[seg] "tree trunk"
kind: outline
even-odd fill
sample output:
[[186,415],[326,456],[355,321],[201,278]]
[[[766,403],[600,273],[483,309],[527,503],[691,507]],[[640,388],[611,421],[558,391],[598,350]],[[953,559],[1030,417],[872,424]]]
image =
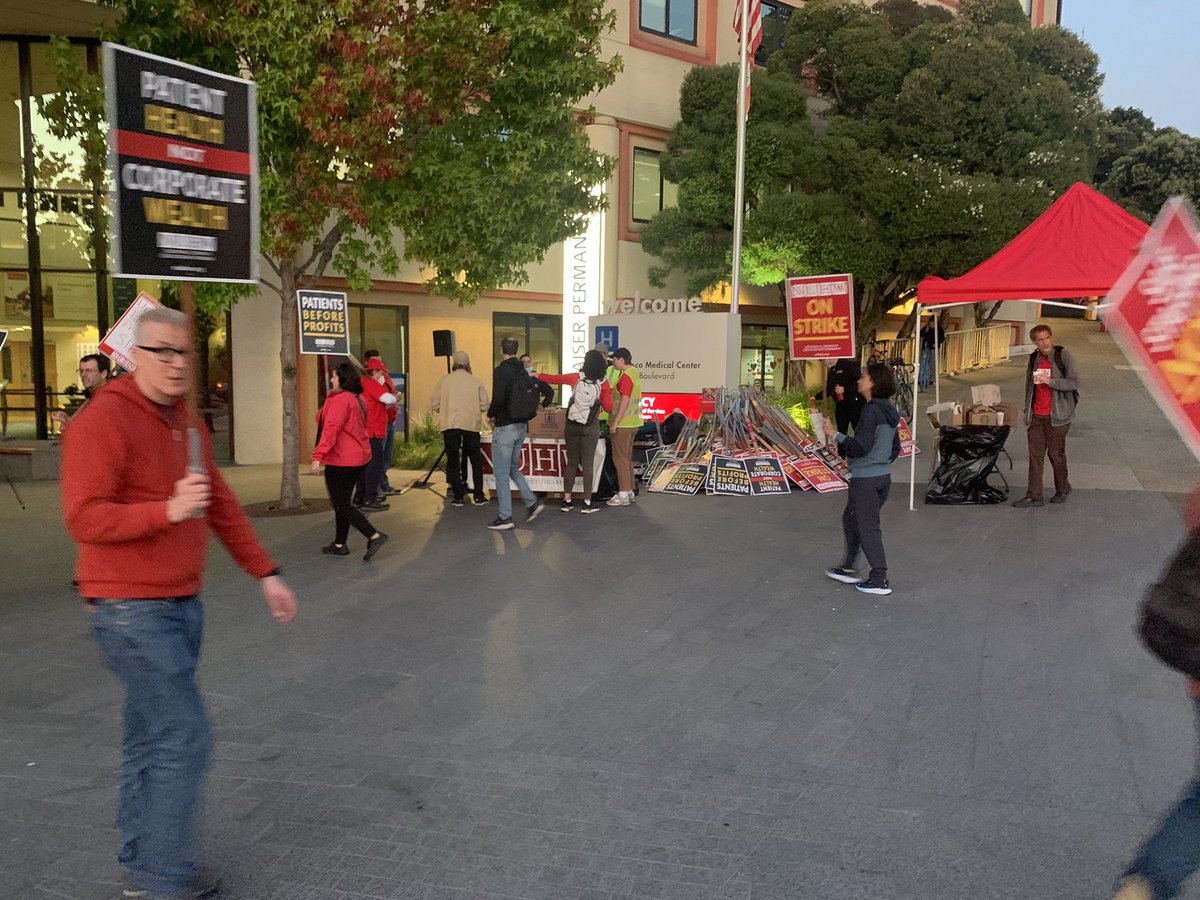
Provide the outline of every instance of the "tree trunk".
[[280,261],[281,322],[281,346],[280,350],[282,414],[282,466],[279,503],[280,510],[299,510],[302,506],[298,461],[299,455],[298,411],[296,390],[297,368],[297,316],[295,306],[296,276],[294,259]]

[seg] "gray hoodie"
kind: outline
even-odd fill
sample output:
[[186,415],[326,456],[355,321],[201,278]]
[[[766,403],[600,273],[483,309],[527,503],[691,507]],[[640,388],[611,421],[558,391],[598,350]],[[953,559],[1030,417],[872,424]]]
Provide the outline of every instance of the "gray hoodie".
[[[1064,371],[1060,372],[1055,362],[1053,350],[1049,355],[1051,374],[1049,385],[1052,395],[1051,426],[1059,426],[1068,424],[1073,420],[1077,403],[1075,394],[1079,386],[1079,374],[1070,352],[1056,344],[1054,348],[1060,350]],[[1030,355],[1027,367],[1025,400],[1024,407],[1024,421],[1027,426],[1031,418],[1034,393],[1033,374],[1040,352],[1035,350]]]

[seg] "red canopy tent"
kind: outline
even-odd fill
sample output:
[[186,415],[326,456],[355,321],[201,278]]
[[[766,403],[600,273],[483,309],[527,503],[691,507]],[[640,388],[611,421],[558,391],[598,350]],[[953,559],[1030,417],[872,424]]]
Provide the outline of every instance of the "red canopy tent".
[[1021,300],[1106,295],[1134,255],[1150,227],[1090,187],[1079,181],[1058,198],[1045,212],[992,257],[960,277],[947,279],[931,276],[918,283],[918,302],[924,307],[986,301]]
[[[1150,227],[1087,185],[1077,182],[1026,228],[995,255],[960,277],[949,279],[929,276],[918,283],[917,320],[923,309],[978,302],[1010,300],[1047,301],[1054,305],[1074,306],[1048,299],[1107,295],[1140,248]],[[910,459],[910,510],[915,510],[915,453]],[[915,353],[914,381],[919,380],[920,354]],[[940,385],[935,366],[935,398],[940,402]],[[914,441],[918,430],[917,415],[911,425]]]

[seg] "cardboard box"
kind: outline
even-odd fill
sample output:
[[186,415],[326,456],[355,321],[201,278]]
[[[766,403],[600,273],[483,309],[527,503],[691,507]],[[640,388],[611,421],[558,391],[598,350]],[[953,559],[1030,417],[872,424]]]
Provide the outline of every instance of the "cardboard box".
[[949,401],[939,404],[926,406],[926,412],[932,425],[936,428],[945,425],[956,426],[964,424],[963,406],[953,401]]
[[564,435],[566,416],[566,409],[559,407],[552,406],[539,409],[537,414],[528,424],[528,434],[530,438],[551,439],[561,439]]
[[996,426],[1001,424],[1002,413],[996,411],[988,407],[976,407],[971,410],[969,416],[969,424],[973,425]]
[[1001,393],[998,385],[994,384],[985,384],[971,387],[971,406],[995,406],[1001,402]]
[[999,424],[1007,425],[1016,428],[1019,423],[1018,412],[1014,404],[1003,401],[993,405],[993,408],[1002,414],[1003,418]]

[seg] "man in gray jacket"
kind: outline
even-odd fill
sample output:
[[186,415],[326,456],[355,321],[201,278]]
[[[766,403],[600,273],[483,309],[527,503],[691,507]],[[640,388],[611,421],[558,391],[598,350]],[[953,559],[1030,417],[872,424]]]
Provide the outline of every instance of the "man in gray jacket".
[[1049,456],[1054,475],[1055,493],[1049,502],[1058,504],[1065,503],[1071,492],[1066,455],[1066,437],[1075,413],[1078,398],[1079,376],[1071,355],[1062,347],[1054,344],[1050,326],[1040,324],[1031,329],[1030,336],[1038,348],[1030,354],[1027,370],[1024,413],[1028,434],[1029,474],[1026,495],[1012,504],[1018,508],[1042,507],[1044,460]]

